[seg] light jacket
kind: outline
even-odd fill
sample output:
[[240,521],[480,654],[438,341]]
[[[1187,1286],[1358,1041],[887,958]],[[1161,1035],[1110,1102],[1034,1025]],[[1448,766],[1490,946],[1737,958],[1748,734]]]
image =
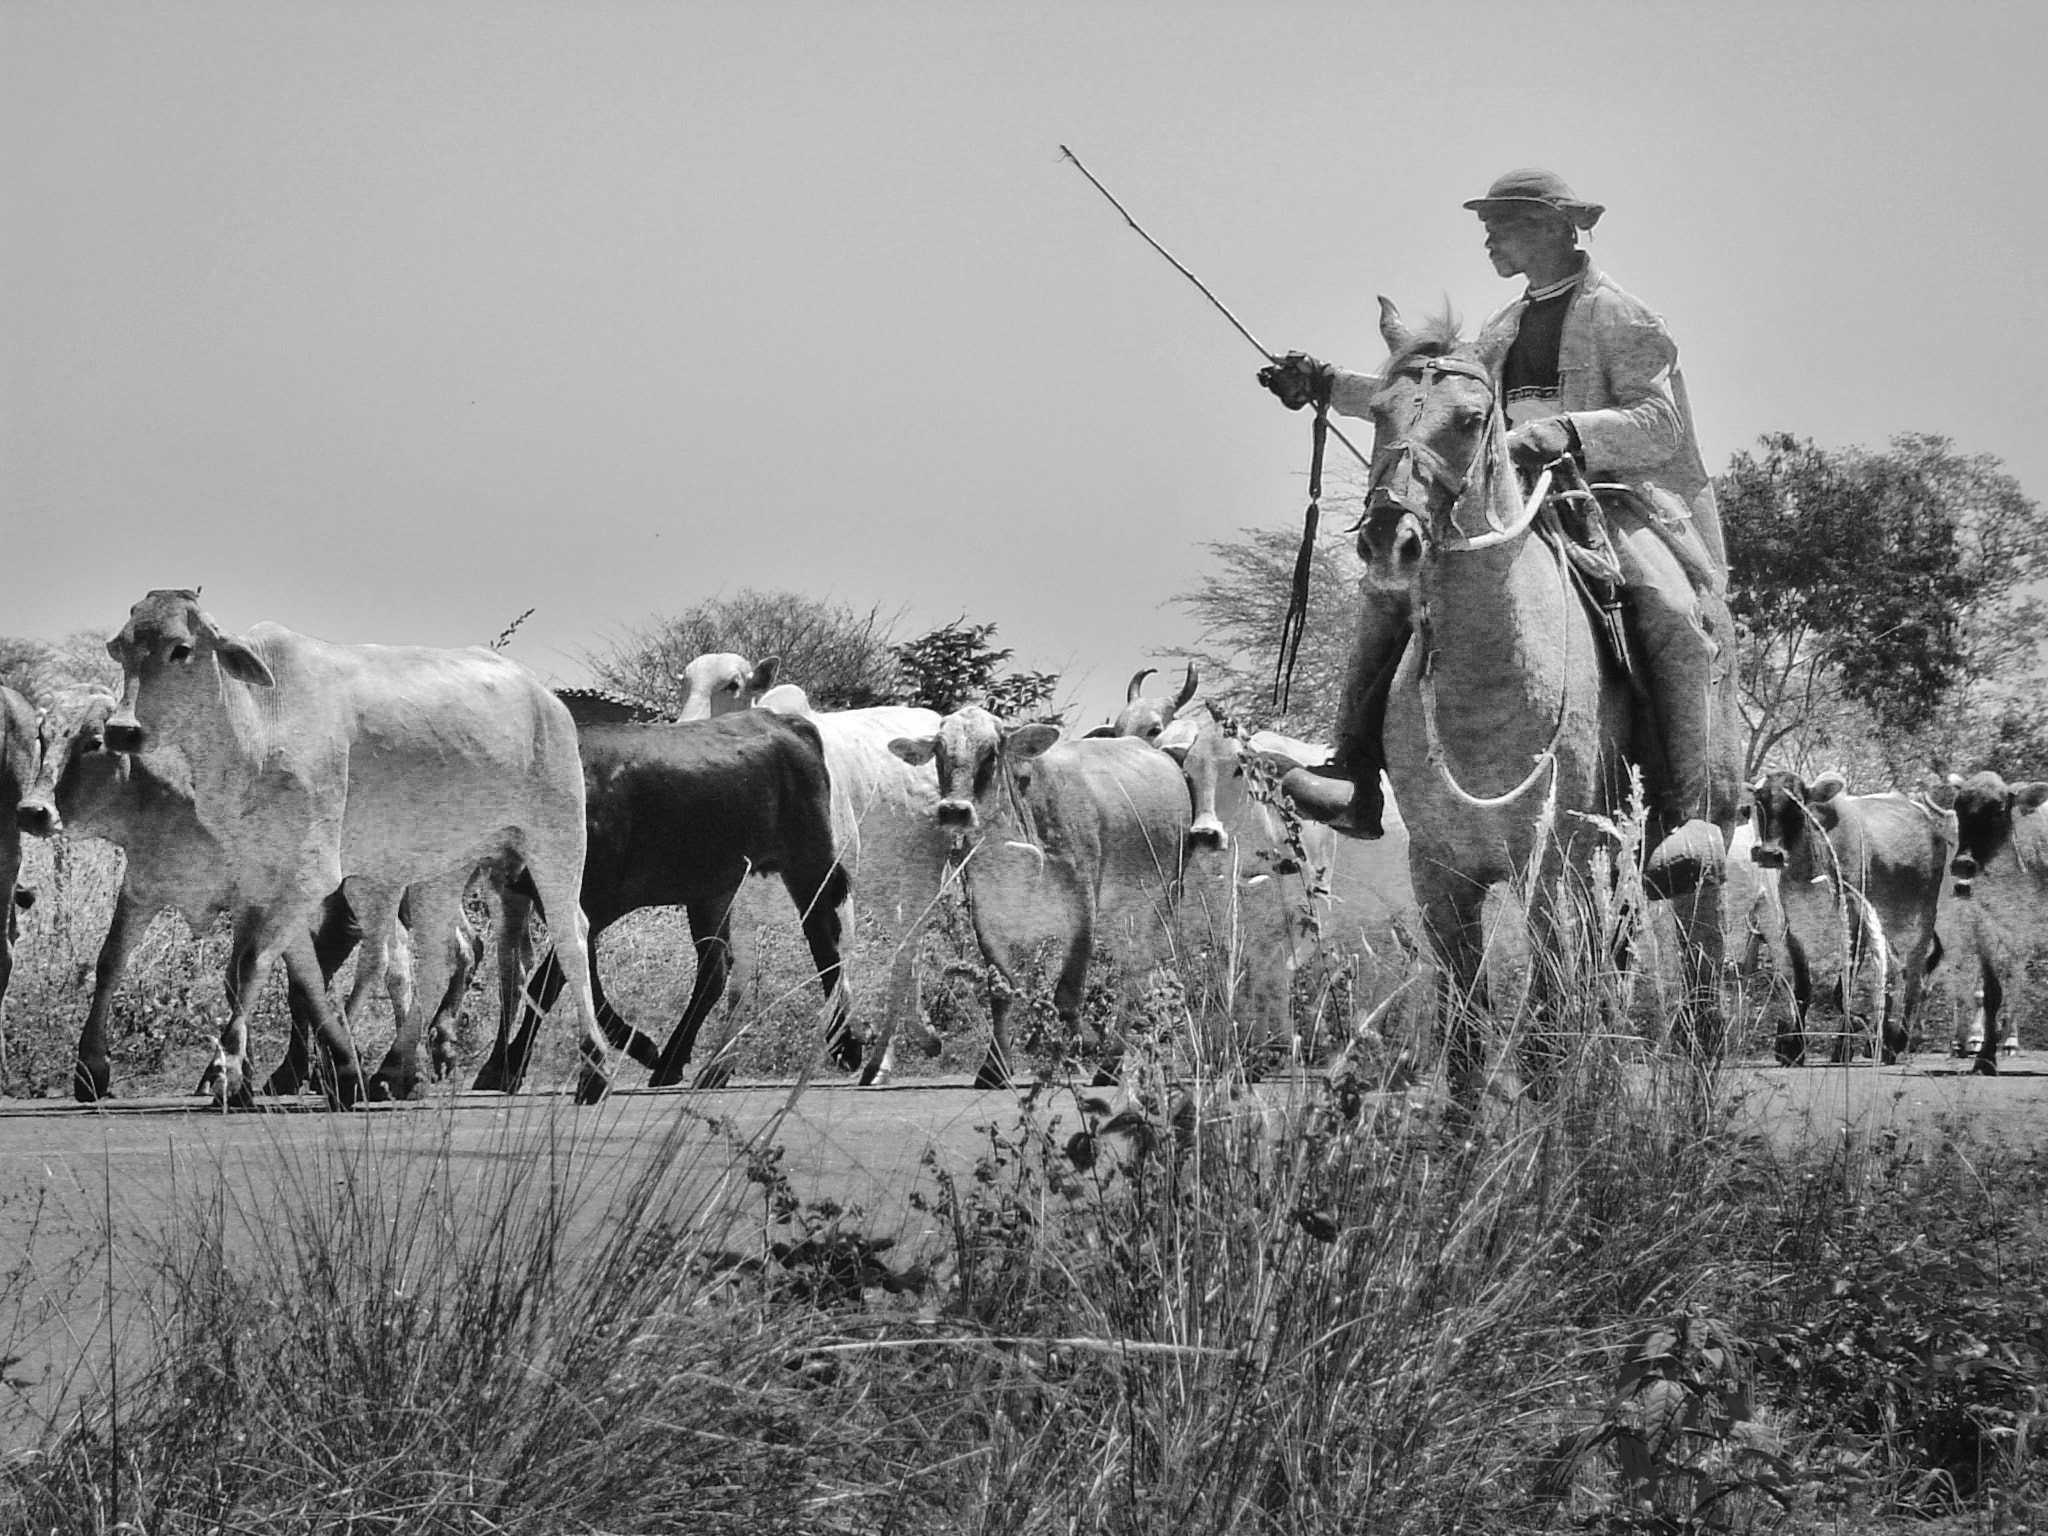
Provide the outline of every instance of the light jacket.
[[[1681,535],[1678,523],[1688,517],[1718,570],[1725,574],[1726,558],[1712,485],[1702,462],[1677,353],[1661,318],[1586,261],[1564,320],[1560,349],[1560,406],[1577,430],[1590,480],[1626,484],[1649,501],[1668,536]],[[1518,331],[1527,300],[1517,299],[1489,318],[1474,345],[1498,382],[1505,356]],[[1331,405],[1342,414],[1369,418],[1369,402],[1379,383],[1377,377],[1338,371]]]

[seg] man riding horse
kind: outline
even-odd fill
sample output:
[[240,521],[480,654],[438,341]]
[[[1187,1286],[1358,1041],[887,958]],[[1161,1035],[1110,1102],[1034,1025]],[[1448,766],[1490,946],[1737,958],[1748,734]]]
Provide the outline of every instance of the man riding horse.
[[[1731,820],[1737,787],[1733,701],[1733,629],[1725,600],[1726,560],[1712,487],[1702,463],[1675,349],[1661,319],[1592,265],[1577,243],[1605,209],[1578,199],[1555,173],[1529,168],[1499,177],[1484,197],[1465,203],[1485,224],[1487,253],[1499,275],[1526,277],[1527,291],[1486,322],[1475,344],[1506,415],[1508,448],[1517,466],[1533,477],[1545,468],[1576,469],[1599,489],[1606,539],[1581,519],[1564,519],[1588,540],[1610,543],[1621,569],[1620,597],[1632,659],[1648,697],[1635,744],[1653,814],[1667,836],[1645,870],[1654,884],[1683,886],[1719,868],[1720,828]],[[1284,787],[1301,813],[1357,838],[1381,836],[1383,728],[1389,689],[1410,634],[1410,616],[1368,595],[1359,622],[1337,725],[1333,764],[1289,774]],[[1365,417],[1382,380],[1293,353],[1258,376],[1291,410],[1317,402],[1346,415]]]

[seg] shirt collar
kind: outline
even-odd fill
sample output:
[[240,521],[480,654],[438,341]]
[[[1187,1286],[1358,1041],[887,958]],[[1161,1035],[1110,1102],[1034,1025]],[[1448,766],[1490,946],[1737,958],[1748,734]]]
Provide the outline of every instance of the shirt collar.
[[1540,303],[1562,295],[1580,283],[1590,269],[1585,254],[1581,253],[1577,265],[1571,273],[1551,284],[1538,288],[1532,285],[1525,292],[1522,300],[1526,303]]

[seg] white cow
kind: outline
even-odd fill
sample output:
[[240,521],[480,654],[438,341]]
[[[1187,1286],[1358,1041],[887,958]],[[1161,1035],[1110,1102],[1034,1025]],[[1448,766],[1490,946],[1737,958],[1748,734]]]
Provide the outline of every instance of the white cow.
[[2007,783],[1998,773],[1984,770],[1965,779],[1954,775],[1936,793],[1936,803],[1953,809],[1956,826],[1953,899],[1948,908],[1957,947],[1976,960],[1979,974],[1978,1004],[1967,1030],[1959,1033],[1955,1049],[1974,1058],[1973,1071],[1995,1075],[1998,1058],[2011,1055],[2018,1047],[2016,1019],[2004,1009],[2002,974],[2017,974],[2048,935],[2048,814],[2048,782]]
[[[1868,1016],[1876,1023],[1878,1057],[1888,1065],[1909,1049],[1926,978],[1943,954],[1936,918],[1951,834],[1942,811],[1900,794],[1851,795],[1840,773],[1827,772],[1809,784],[1795,772],[1767,771],[1751,785],[1754,864],[1782,871],[1778,893],[1787,921],[1787,951],[1793,975],[1794,1018],[1775,1043],[1776,1056],[1788,1066],[1805,1059],[1805,1017],[1812,995],[1811,962],[1841,965],[1844,1017],[1865,1011],[1857,994],[1862,983],[1872,988]],[[1846,1034],[1837,1039],[1835,1058],[1846,1061],[1851,1042]]]
[[694,657],[674,678],[681,689],[681,702],[675,718],[680,722],[691,722],[754,707],[773,686],[779,658],[771,657],[754,666],[735,653],[707,653]]
[[[392,964],[408,964],[404,947],[391,944],[400,902],[410,893],[415,928],[437,934],[452,929],[464,888],[480,866],[503,886],[523,870],[539,896],[583,1031],[578,1100],[593,1103],[610,1087],[610,1060],[591,997],[588,952],[578,900],[585,850],[583,774],[569,710],[522,666],[492,651],[331,644],[264,623],[242,637],[224,633],[188,590],[157,590],[139,602],[107,650],[124,670],[122,700],[105,727],[106,746],[123,753],[176,747],[191,767],[194,811],[223,849],[237,896],[234,1002],[209,1079],[226,1101],[248,1102],[247,1023],[262,981],[285,949],[303,944],[326,896],[341,888],[365,934],[348,1011],[357,1012]],[[372,1087],[398,1087],[416,1072],[419,1013],[416,998]],[[339,1091],[348,1100],[361,1086],[361,1069],[345,1030],[331,1026],[321,1034]],[[416,960],[422,995],[440,998],[448,957],[429,944]]]
[[[224,849],[197,817],[189,773],[180,753],[130,754],[105,750],[105,729],[118,701],[97,686],[61,689],[50,701],[41,721],[42,767],[18,811],[21,827],[37,835],[106,839],[123,851],[122,882],[96,965],[95,987],[78,1045],[73,1090],[80,1103],[113,1096],[106,1034],[112,1004],[134,949],[161,910],[176,910],[196,939],[219,917],[239,910]],[[286,949],[292,1029],[287,1056],[262,1087],[265,1094],[294,1095],[314,1073],[309,1047],[327,1021],[326,983],[360,941],[360,931],[346,902],[335,893],[323,905],[312,938],[313,971],[305,971],[305,951]],[[480,954],[480,940],[460,911],[447,937],[450,979],[428,1030],[437,1078],[452,1066],[454,1034],[466,985]],[[501,953],[501,1011],[515,999],[521,980],[517,955],[508,947]],[[402,1024],[408,1000],[400,967],[389,974],[394,1021]]]
[[1142,695],[1143,671],[1133,678],[1110,734],[1150,741],[1176,759],[1187,778],[1193,811],[1182,920],[1185,928],[1231,965],[1234,1001],[1254,1022],[1253,1044],[1264,1047],[1297,1043],[1292,1010],[1293,977],[1322,944],[1337,955],[1374,957],[1387,951],[1398,929],[1415,930],[1416,906],[1408,864],[1408,832],[1389,796],[1382,839],[1361,842],[1281,811],[1270,790],[1279,773],[1328,761],[1331,748],[1262,730],[1240,739],[1196,693],[1199,675],[1191,663],[1178,698]]
[[1059,959],[1054,1008],[1066,1024],[1078,1027],[1087,967],[1099,938],[1117,945],[1127,985],[1134,986],[1150,966],[1171,957],[1174,940],[1173,898],[1189,816],[1187,791],[1178,768],[1163,754],[1135,740],[1086,739],[1061,743],[1057,727],[1040,723],[1008,727],[984,709],[970,706],[946,716],[934,731],[893,741],[890,748],[909,765],[937,767],[939,795],[933,820],[951,842],[980,948],[1004,984],[994,989],[991,1050],[975,1080],[980,1087],[1000,1086],[1010,1080],[1009,1011],[1036,946],[1050,940]]
[[870,1030],[860,1081],[865,1084],[885,1082],[893,1071],[895,1040],[900,1029],[909,1024],[929,1053],[939,1046],[923,1020],[916,966],[918,941],[936,906],[944,878],[950,839],[935,821],[939,780],[930,766],[909,763],[890,751],[898,737],[928,735],[938,730],[940,716],[929,710],[898,705],[839,711],[811,710],[801,689],[785,683],[762,696],[761,707],[809,718],[819,731],[831,780],[832,823],[838,860],[852,878],[854,938],[844,948],[853,953],[863,919],[871,916],[891,948],[890,979],[879,1028]]

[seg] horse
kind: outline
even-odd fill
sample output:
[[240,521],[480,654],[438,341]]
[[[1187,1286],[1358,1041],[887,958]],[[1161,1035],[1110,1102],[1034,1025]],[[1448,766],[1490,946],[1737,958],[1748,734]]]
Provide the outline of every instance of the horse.
[[[1554,1074],[1564,1009],[1559,983],[1579,938],[1565,906],[1569,890],[1591,898],[1597,850],[1617,851],[1614,817],[1627,805],[1631,753],[1640,749],[1637,698],[1581,588],[1545,472],[1526,500],[1507,452],[1505,415],[1492,371],[1447,318],[1410,331],[1383,298],[1380,328],[1391,355],[1370,407],[1377,435],[1358,543],[1369,600],[1406,615],[1411,636],[1387,694],[1384,739],[1388,777],[1409,831],[1413,886],[1440,969],[1439,1000],[1452,1086],[1461,1099],[1477,1095],[1486,1071],[1473,997],[1483,969],[1483,902],[1496,883],[1525,881],[1535,1025],[1521,1036],[1524,1082],[1537,1088]],[[1719,893],[1722,850],[1718,844],[1693,863],[1689,877],[1646,883],[1646,894],[1671,900],[1680,933],[1686,998],[1677,1029],[1697,1058],[1719,1058],[1723,1032],[1718,990],[1722,951]]]

